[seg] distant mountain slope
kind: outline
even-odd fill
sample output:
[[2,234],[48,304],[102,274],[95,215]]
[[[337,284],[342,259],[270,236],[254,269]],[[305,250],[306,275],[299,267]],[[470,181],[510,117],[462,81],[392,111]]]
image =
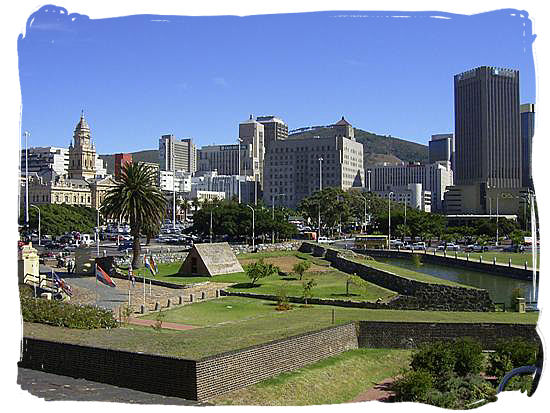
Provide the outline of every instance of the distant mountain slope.
[[[159,163],[158,150],[154,149],[152,150],[144,150],[131,153],[133,161],[143,161],[148,162]],[[99,158],[103,159],[106,165],[108,174],[114,174],[114,161],[115,155],[111,154],[109,155],[99,155]]]
[[[397,162],[400,160],[407,162],[417,161],[424,162],[428,162],[428,146],[393,137],[388,137],[379,135],[356,128],[355,129],[355,136],[357,141],[363,143],[365,158],[365,163],[370,163],[376,158],[371,155],[384,155],[388,156],[388,161],[393,163],[393,157],[398,158]],[[299,138],[304,138],[317,136],[324,137],[330,136],[335,132],[330,128],[322,127],[316,129],[303,131],[289,136],[290,139]]]

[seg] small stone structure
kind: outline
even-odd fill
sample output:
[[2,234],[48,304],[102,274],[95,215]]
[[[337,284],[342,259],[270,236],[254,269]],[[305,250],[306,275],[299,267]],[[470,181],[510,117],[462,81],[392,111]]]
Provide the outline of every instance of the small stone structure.
[[37,280],[39,276],[39,258],[37,254],[37,250],[32,247],[32,243],[27,244],[29,245],[24,245],[22,248],[19,260],[18,261],[18,282],[22,284],[25,280],[25,276],[30,276],[34,281],[35,277]]
[[230,246],[226,241],[222,243],[213,243],[195,244],[182,264],[178,272],[179,275],[186,276],[214,276],[218,275],[243,272],[243,269]]

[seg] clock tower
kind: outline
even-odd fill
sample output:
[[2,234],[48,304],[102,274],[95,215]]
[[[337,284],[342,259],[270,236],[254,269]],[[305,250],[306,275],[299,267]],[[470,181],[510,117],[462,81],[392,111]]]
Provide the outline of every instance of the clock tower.
[[69,147],[69,163],[68,174],[70,179],[94,179],[96,175],[96,152],[95,147],[91,141],[90,129],[84,117],[84,113],[82,112],[79,123],[77,125],[74,131],[73,140]]

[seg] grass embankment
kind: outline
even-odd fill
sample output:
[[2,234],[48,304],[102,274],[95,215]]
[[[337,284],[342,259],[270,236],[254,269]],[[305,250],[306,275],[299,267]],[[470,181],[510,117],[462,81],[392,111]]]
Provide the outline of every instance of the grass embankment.
[[[225,297],[218,300],[204,301],[162,312],[165,316],[164,321],[195,325],[201,328],[184,331],[164,330],[157,332],[151,328],[131,326],[108,330],[89,330],[84,331],[29,323],[24,323],[24,332],[25,336],[70,343],[194,359],[255,345],[330,326],[332,325],[332,311],[334,310],[336,324],[357,320],[386,321],[445,322],[510,323],[533,324],[537,322],[538,313],[476,312],[442,312],[420,311],[379,310],[347,308],[331,306],[313,306],[305,308],[296,304],[291,311],[280,312],[276,311],[274,302],[236,297]],[[157,314],[149,314],[146,318],[155,319]]]
[[[495,252],[487,251],[485,252],[469,252],[469,260],[479,262],[479,257],[482,256],[482,262],[493,264],[493,258],[496,258],[496,263],[499,265],[509,266],[509,259],[511,259],[512,265],[523,267],[526,261],[529,269],[532,268],[532,253]],[[468,253],[461,251],[457,251],[457,256],[460,258],[466,259]],[[448,251],[446,256],[450,258],[455,258],[455,251]],[[537,254],[537,268],[540,264],[540,254]],[[436,254],[440,256],[444,256],[443,252],[438,251]]]
[[211,403],[221,405],[261,405],[265,406],[280,405],[295,406],[343,403],[351,401],[360,394],[382,380],[397,375],[407,363],[411,353],[410,350],[369,349],[358,349],[345,352],[292,372],[284,373],[256,384],[212,399]]
[[[347,274],[330,267],[330,262],[313,256],[295,251],[279,251],[272,252],[238,255],[239,262],[244,266],[263,258],[266,263],[271,263],[279,267],[286,275],[281,276],[276,275],[261,279],[253,285],[245,273],[230,274],[213,277],[189,277],[177,275],[181,263],[159,264],[159,273],[153,279],[180,284],[188,284],[208,281],[233,284],[228,290],[233,291],[262,294],[277,295],[282,286],[288,296],[302,297],[303,293],[303,281],[307,279],[315,279],[316,285],[312,291],[312,297],[336,299],[347,299],[357,301],[375,301],[379,298],[384,300],[396,295],[395,292],[368,282],[366,288],[360,288],[352,284],[349,285],[349,295],[346,295],[346,286]],[[303,260],[310,261],[311,267],[304,275],[302,280],[292,273],[293,266]],[[135,271],[137,275],[151,277],[146,268]]]

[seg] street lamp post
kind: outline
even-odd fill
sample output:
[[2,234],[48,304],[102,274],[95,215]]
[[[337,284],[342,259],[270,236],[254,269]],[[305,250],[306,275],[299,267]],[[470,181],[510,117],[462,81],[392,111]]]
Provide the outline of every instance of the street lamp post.
[[[99,230],[100,220],[99,222],[100,214],[100,210],[102,207],[103,206],[99,206],[97,209],[97,224],[96,235],[97,239],[96,240],[97,250],[97,254],[98,258],[100,254],[100,239]],[[117,237],[118,239],[118,235],[117,233]]]
[[210,243],[212,243],[213,237],[213,214],[212,216],[213,211],[213,207],[211,205],[210,212]]
[[390,198],[391,200],[391,195],[393,195],[393,193],[391,190],[388,195],[388,249],[390,249],[391,239],[391,203]]
[[254,208],[249,205],[245,205],[252,210],[252,250],[254,253],[255,249],[255,213]]
[[34,205],[29,205],[32,207],[36,208],[38,211],[38,245],[41,246],[41,220],[40,209],[38,206]]
[[176,227],[176,196],[175,185],[176,175],[176,171],[174,168],[173,175],[173,209],[172,213],[173,211],[172,217],[173,215],[173,228],[175,231]]
[[241,146],[242,140],[241,138],[237,138],[238,150],[238,198],[238,202],[240,205],[241,201],[241,182],[240,178],[241,174]]
[[[275,219],[274,216],[274,212],[275,198],[280,196],[284,196],[286,194],[276,194],[272,196],[272,220],[274,224]],[[274,236],[275,232],[273,227],[272,232],[272,244],[274,244],[274,240],[275,238]]]
[[[323,159],[324,158],[320,157],[318,158],[319,164],[319,187],[320,195],[321,197],[322,185],[322,163]],[[321,235],[321,217],[320,204],[319,202],[318,217],[318,231],[317,242],[319,242],[319,239]]]
[[371,192],[371,170],[369,170],[367,171],[368,177],[368,191]]
[[367,222],[366,218],[367,214],[367,198],[362,196],[362,197],[364,201],[364,213],[363,228],[363,232],[366,233],[366,228]]
[[498,246],[499,238],[499,199],[499,195],[497,192],[496,197],[496,241],[495,245]]
[[28,230],[29,222],[29,187],[28,164],[28,136],[31,134],[27,131],[24,132],[25,138],[25,180],[26,184],[25,195],[25,224]]
[[407,202],[405,198],[404,205],[404,226],[406,226],[407,212]]

